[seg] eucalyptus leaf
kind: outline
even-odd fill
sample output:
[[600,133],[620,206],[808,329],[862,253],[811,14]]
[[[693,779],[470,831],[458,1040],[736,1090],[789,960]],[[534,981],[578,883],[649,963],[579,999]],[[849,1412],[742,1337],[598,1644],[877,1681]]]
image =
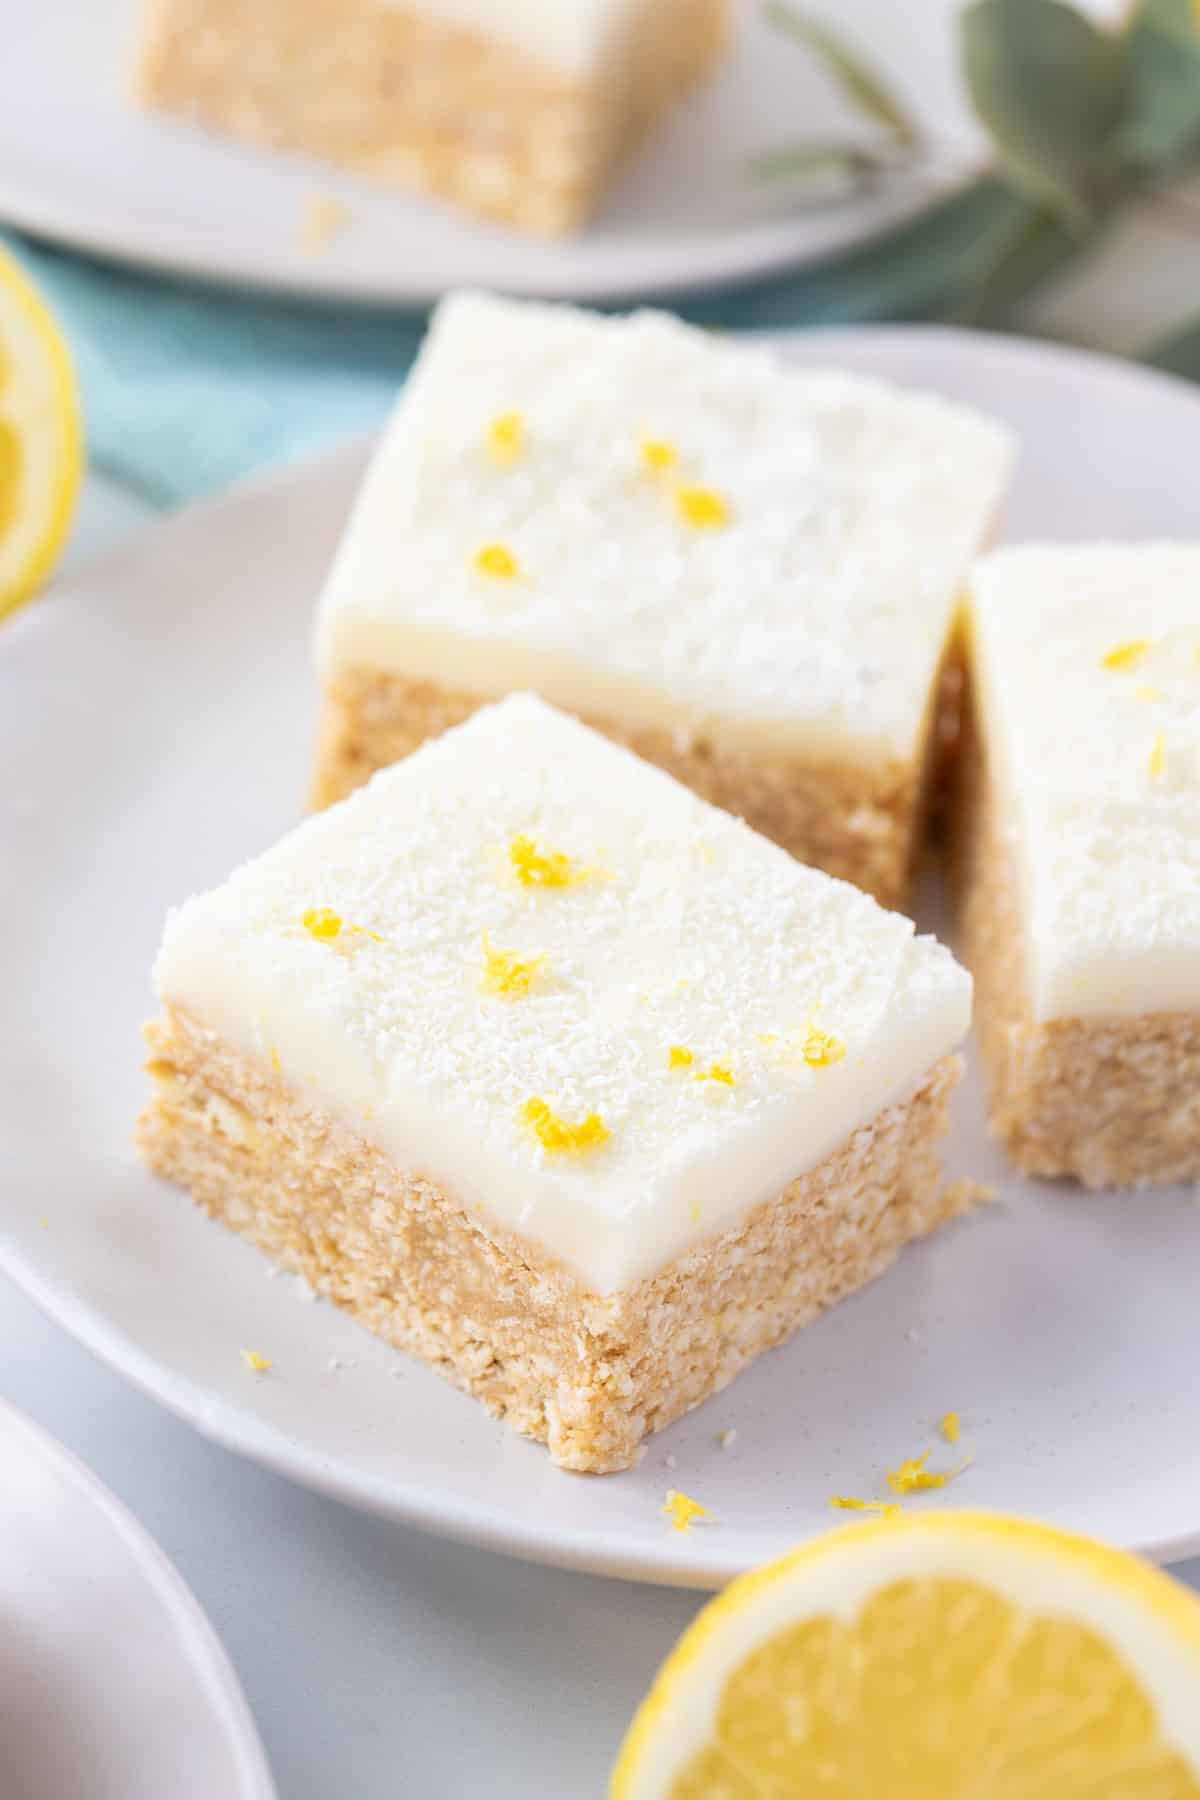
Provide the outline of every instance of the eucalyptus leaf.
[[866,117],[883,128],[900,144],[914,146],[921,140],[919,127],[899,98],[846,40],[823,21],[792,7],[783,0],[767,0],[766,15],[771,22],[798,40],[820,59],[845,96]]
[[1143,355],[1142,359],[1159,369],[1195,380],[1200,380],[1200,321],[1194,321],[1169,336],[1155,343]]
[[857,191],[874,183],[895,166],[894,159],[883,157],[861,146],[834,141],[827,142],[813,141],[767,152],[753,159],[751,167],[754,174],[763,179],[800,181],[822,186],[837,185],[847,191]]
[[1125,31],[1125,53],[1130,73],[1131,91],[1118,142],[1123,157],[1146,169],[1177,162],[1200,140],[1200,30],[1192,0],[1140,0]]
[[991,135],[1006,173],[1014,183],[1079,229],[1109,196],[1117,167],[1114,140],[1125,111],[1130,84],[1120,36],[1102,31],[1060,0],[975,0],[962,20],[965,73],[975,108]]
[[1043,282],[1060,271],[1081,252],[1084,240],[1054,212],[1027,200],[994,244],[991,254],[976,271],[972,282],[949,315],[957,322],[979,327],[1004,328],[1010,323],[1016,308]]

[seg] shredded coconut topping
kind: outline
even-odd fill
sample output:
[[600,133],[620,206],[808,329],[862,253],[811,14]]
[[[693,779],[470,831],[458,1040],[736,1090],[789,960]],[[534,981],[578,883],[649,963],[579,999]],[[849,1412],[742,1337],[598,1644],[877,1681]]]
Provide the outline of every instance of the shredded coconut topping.
[[[157,973],[161,993],[265,1066],[273,1046],[291,1083],[494,1223],[546,1248],[603,1294],[650,1273],[801,1175],[889,1104],[905,1099],[965,1031],[970,983],[949,954],[860,892],[803,865],[653,768],[529,696],[475,714],[384,772],[342,804],[310,818],[214,893],[187,902],[171,919]],[[855,1049],[839,1066],[813,1070],[758,1043],[781,1018],[806,1019],[816,996]],[[317,941],[298,923],[316,895],[339,922],[339,936]],[[690,1050],[694,1062],[671,1065],[670,1046]],[[701,837],[712,847],[707,862],[693,855]],[[347,920],[383,941],[348,934]]]

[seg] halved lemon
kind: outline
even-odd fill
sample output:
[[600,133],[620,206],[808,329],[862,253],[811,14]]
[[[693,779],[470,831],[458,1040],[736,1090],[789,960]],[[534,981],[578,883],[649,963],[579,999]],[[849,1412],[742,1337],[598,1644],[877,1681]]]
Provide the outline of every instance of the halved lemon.
[[613,1800],[1039,1800],[1200,1800],[1200,1602],[1172,1580],[1132,1557],[1049,1527],[983,1514],[947,1512],[853,1526],[830,1534],[735,1582],[702,1612],[665,1663],[626,1738],[612,1781]]
[[16,261],[0,248],[0,619],[30,597],[45,580],[63,545],[73,516],[83,464],[81,418],[77,386],[70,354],[52,314]]

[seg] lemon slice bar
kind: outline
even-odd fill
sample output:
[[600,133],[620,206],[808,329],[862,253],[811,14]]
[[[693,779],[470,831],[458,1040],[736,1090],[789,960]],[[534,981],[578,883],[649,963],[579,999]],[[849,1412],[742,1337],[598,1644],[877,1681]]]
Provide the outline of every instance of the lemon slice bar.
[[300,150],[387,182],[439,196],[479,213],[536,233],[560,233],[578,226],[600,197],[617,165],[679,97],[707,74],[719,57],[726,34],[726,0],[144,0],[133,92],[142,103],[264,145]]
[[804,866],[657,770],[529,695],[480,711],[173,914],[156,968],[163,1017],[151,1029],[154,1094],[139,1131],[149,1164],[391,1342],[424,1358],[574,1470],[608,1471],[632,1464],[642,1439],[726,1384],[760,1352],[884,1269],[902,1245],[956,1210],[940,1183],[936,1151],[970,1008],[970,980],[947,951],[852,887]]
[[315,798],[327,802],[489,699],[530,688],[652,760],[802,858],[865,887],[885,904],[901,903],[919,837],[940,685],[967,568],[998,512],[1011,458],[1008,434],[988,420],[939,399],[845,374],[787,368],[772,353],[723,340],[659,314],[605,320],[580,310],[462,295],[443,303],[368,476],[322,599],[317,656],[325,698]]
[[1072,1175],[1093,1187],[1196,1178],[1200,1171],[1200,546],[1100,545],[1008,548],[982,560],[971,581],[969,632],[974,711],[961,811],[965,946],[979,989],[978,1023],[991,1083],[993,1124],[1019,1167],[1038,1175]]

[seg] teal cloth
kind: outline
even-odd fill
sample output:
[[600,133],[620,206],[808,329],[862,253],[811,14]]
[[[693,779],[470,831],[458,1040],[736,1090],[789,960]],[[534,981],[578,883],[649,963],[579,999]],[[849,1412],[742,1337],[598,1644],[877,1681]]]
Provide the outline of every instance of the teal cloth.
[[[41,285],[66,327],[82,383],[92,466],[163,507],[219,489],[250,472],[307,453],[379,420],[416,352],[426,321],[421,313],[322,305],[195,285],[153,276],[12,236],[7,241]],[[699,323],[731,330],[945,316],[1004,253],[1028,211],[997,181],[985,179],[939,203],[906,226],[831,262],[732,290],[677,298],[674,308]],[[1041,266],[1023,257],[1019,284],[1025,289],[1061,260],[1064,246],[1051,244]]]

